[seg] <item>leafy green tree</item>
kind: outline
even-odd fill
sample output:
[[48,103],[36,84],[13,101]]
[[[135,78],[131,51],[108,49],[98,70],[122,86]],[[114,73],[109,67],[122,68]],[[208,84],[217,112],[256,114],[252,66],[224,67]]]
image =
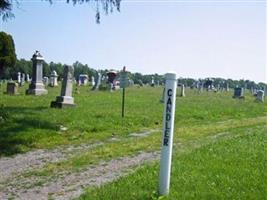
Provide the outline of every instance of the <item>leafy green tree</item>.
[[51,71],[50,67],[48,63],[44,62],[43,65],[43,76],[50,77],[51,73]]
[[[73,3],[73,5],[85,3],[89,3],[94,5],[96,9],[96,22],[99,23],[100,21],[100,8],[107,14],[113,12],[114,8],[118,11],[120,11],[120,4],[121,0],[66,0],[66,3]],[[14,13],[13,15],[12,10],[14,4],[19,4],[17,0],[0,0],[0,16],[2,16],[2,19],[5,20],[9,18],[14,17]],[[52,4],[53,2],[53,0],[45,0]]]
[[51,72],[55,70],[57,73],[60,79],[63,78],[63,70],[64,66],[60,63],[49,62],[51,63],[49,64],[50,70]]
[[28,61],[24,59],[19,59],[21,60],[17,60],[15,66],[11,68],[9,67],[6,69],[4,74],[3,78],[8,79],[12,78],[13,79],[17,79],[17,72],[19,72],[27,74],[32,74],[32,62],[30,61]]
[[74,68],[74,76],[77,81],[78,79],[80,74],[87,74],[90,78],[95,73],[93,69],[89,68],[87,64],[83,65],[83,64],[77,61],[73,64]]
[[16,58],[15,47],[14,42],[12,36],[4,32],[0,32],[0,78],[2,78],[4,74],[4,71],[8,68],[14,68],[16,62]]
[[0,0],[0,16],[2,16],[2,19],[5,20],[5,19],[10,18],[14,16],[11,11],[12,11],[12,2],[13,4],[12,0]]

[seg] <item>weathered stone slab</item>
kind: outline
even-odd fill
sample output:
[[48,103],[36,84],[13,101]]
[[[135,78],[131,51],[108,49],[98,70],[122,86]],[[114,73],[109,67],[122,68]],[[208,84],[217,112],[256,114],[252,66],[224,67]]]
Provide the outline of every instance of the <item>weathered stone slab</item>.
[[74,100],[73,96],[72,98],[73,80],[74,70],[73,66],[64,65],[64,70],[63,79],[61,91],[61,96],[56,97],[56,101],[52,101],[50,106],[54,108],[60,108],[75,107]]

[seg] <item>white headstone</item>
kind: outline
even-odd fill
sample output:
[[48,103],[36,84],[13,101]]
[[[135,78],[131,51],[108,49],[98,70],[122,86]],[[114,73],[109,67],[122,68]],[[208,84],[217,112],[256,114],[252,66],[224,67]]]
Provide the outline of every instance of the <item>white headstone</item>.
[[95,84],[95,80],[93,76],[91,78],[91,84],[94,88]]
[[181,86],[181,92],[180,96],[183,97],[185,96],[185,87],[183,83]]
[[30,82],[31,81],[30,78],[29,74],[26,74],[26,82]]
[[49,78],[47,77],[43,77],[43,82],[46,87],[49,83]]
[[57,83],[58,76],[56,71],[54,70],[53,70],[50,76],[50,85],[51,87],[55,87],[58,86],[58,81]]
[[17,75],[17,80],[20,85],[21,82],[21,72],[18,72]]

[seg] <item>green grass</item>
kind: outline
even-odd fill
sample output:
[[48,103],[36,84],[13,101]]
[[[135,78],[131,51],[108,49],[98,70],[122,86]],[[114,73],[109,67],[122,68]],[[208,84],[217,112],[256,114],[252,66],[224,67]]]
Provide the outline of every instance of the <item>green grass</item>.
[[[125,156],[132,156],[138,153],[160,150],[161,136],[161,131],[157,131],[147,137],[141,138],[129,137],[129,133],[152,129],[157,129],[161,130],[163,106],[160,102],[162,91],[161,87],[126,88],[126,117],[121,119],[121,92],[100,92],[90,91],[90,87],[79,87],[80,94],[73,93],[77,107],[73,109],[50,109],[50,104],[60,92],[60,88],[48,88],[49,94],[45,96],[25,96],[26,86],[19,88],[20,95],[10,96],[3,94],[5,86],[1,85],[0,90],[0,103],[5,105],[4,109],[9,117],[6,122],[0,121],[0,157],[13,155],[41,148],[51,149],[63,145],[77,145],[84,143],[104,142],[105,145],[95,147],[81,152],[62,161],[48,164],[42,168],[26,172],[22,176],[42,177],[44,178],[32,183],[42,185],[48,179],[63,171],[73,171],[80,170],[104,160],[109,160]],[[256,103],[251,95],[247,92],[245,100],[232,99],[232,92],[224,92],[220,93],[206,92],[199,94],[194,90],[186,89],[186,97],[177,97],[176,103],[173,170],[171,192],[167,199],[264,199],[266,174],[263,167],[267,165],[265,155],[266,149],[267,103]],[[146,165],[129,176],[99,188],[91,189],[80,199],[157,199],[158,163],[151,165]],[[60,126],[68,127],[67,131],[60,131]],[[114,136],[120,140],[108,140]]]
[[[186,151],[179,151],[179,147],[176,147],[174,153],[172,167],[171,186],[169,195],[165,197],[159,197],[159,199],[218,199],[266,199],[267,189],[267,173],[266,169],[267,163],[267,157],[266,153],[267,147],[267,125],[263,126],[256,126],[234,130],[225,137],[197,148],[192,145],[188,145]],[[91,200],[101,199],[106,200],[110,199],[127,200],[133,199],[134,200],[158,199],[157,191],[158,183],[159,163],[146,165],[129,176],[121,178],[113,183],[107,184],[98,188],[91,188],[83,195],[78,199]],[[198,140],[197,144],[202,143]]]
[[[152,88],[148,87],[140,88],[127,88],[126,93],[126,115],[125,119],[121,120],[121,95],[120,91],[112,92],[98,92],[90,91],[89,87],[80,87],[80,94],[74,94],[75,102],[78,106],[74,109],[67,109],[63,110],[50,108],[50,103],[59,94],[60,88],[48,88],[49,94],[45,96],[26,96],[25,91],[28,86],[19,88],[20,95],[14,96],[4,95],[5,85],[2,85],[0,89],[0,104],[4,104],[6,109],[11,117],[7,122],[1,123],[0,130],[0,155],[10,155],[27,151],[37,148],[54,148],[59,145],[87,143],[92,143],[110,138],[112,135],[125,136],[130,133],[148,128],[161,128],[163,105],[159,102],[162,92],[162,88]],[[188,127],[232,119],[241,119],[264,115],[267,111],[266,104],[255,103],[254,98],[247,94],[247,99],[242,101],[231,98],[232,93],[207,93],[199,94],[195,91],[191,90],[187,90],[187,96],[184,98],[177,97],[176,127]],[[59,131],[60,124],[69,129],[64,132]]]

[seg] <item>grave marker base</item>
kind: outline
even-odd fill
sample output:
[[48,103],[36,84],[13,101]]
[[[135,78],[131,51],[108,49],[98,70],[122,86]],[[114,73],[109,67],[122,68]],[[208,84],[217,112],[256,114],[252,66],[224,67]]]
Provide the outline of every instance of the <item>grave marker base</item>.
[[62,96],[58,96],[56,99],[56,101],[52,101],[50,105],[51,108],[62,108],[75,107],[76,105],[75,106],[73,97]]

